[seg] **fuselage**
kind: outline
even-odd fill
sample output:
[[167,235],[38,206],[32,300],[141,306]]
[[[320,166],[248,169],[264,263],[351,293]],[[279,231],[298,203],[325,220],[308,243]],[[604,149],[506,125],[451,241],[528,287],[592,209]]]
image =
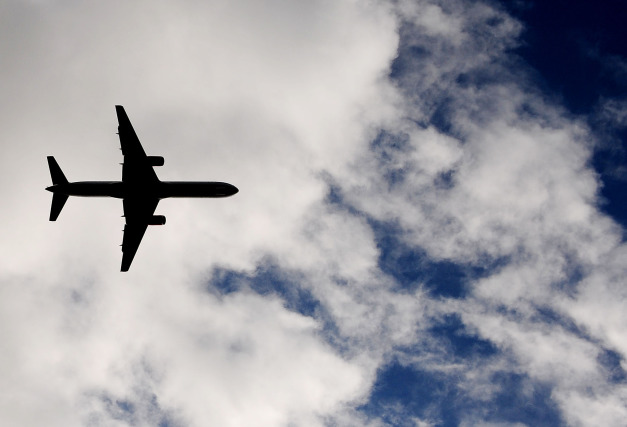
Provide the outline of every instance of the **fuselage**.
[[234,186],[228,183],[218,182],[178,181],[161,181],[154,183],[131,184],[119,181],[81,181],[77,182],[58,184],[45,188],[49,191],[69,196],[92,197],[110,197],[122,199],[129,198],[154,197],[161,199],[174,197],[197,198],[213,198],[226,197],[236,194],[239,190]]

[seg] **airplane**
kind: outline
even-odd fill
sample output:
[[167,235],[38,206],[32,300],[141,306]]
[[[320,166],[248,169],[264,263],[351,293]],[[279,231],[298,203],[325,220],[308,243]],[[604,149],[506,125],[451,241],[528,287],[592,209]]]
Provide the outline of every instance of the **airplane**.
[[146,230],[149,225],[163,225],[167,221],[164,215],[153,215],[160,200],[167,198],[187,197],[198,198],[219,198],[231,196],[239,192],[238,188],[230,184],[221,182],[176,182],[159,180],[153,168],[164,165],[164,158],[160,156],[147,156],[122,105],[116,105],[119,138],[124,161],[122,165],[122,181],[91,181],[69,182],[53,156],[47,156],[48,163],[53,185],[45,189],[53,193],[49,221],[56,221],[69,196],[96,197],[110,197],[122,199],[124,215],[126,223],[123,232],[121,272],[128,271]]

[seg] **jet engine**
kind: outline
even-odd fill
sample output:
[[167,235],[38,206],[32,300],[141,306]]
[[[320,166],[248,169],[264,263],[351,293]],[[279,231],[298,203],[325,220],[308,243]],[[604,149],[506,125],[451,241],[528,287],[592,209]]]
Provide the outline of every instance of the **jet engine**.
[[160,156],[147,156],[148,161],[151,166],[163,166],[164,164],[164,157]]
[[148,225],[164,225],[166,222],[166,217],[162,215],[153,215],[148,222]]

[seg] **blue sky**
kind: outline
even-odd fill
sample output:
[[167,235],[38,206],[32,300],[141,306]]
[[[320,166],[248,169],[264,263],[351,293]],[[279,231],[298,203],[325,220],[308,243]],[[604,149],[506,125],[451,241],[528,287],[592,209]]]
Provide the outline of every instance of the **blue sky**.
[[[627,9],[621,2],[608,2],[601,5],[584,2],[530,2],[494,2],[519,21],[522,28],[516,44],[507,54],[505,70],[482,69],[467,83],[479,89],[503,79],[513,78],[532,88],[540,96],[563,109],[565,114],[583,120],[597,139],[590,160],[601,181],[597,207],[625,227],[625,122],[605,117],[607,104],[623,103],[627,88],[625,84],[625,42],[627,35],[623,25]],[[550,426],[578,424],[564,415],[552,397],[554,385],[517,371],[493,373],[488,380],[498,390],[490,400],[469,398],[460,379],[421,369],[420,363],[408,366],[393,358],[378,374],[370,400],[364,408],[368,413],[382,415],[385,421],[393,425],[413,425],[412,416],[429,419],[435,425],[461,425],[470,414],[479,413],[480,421],[499,425],[541,425]],[[472,293],[472,284],[478,277],[491,275],[510,260],[491,260],[473,265],[444,262],[432,263],[420,249],[398,244],[397,230],[380,232],[380,264],[383,270],[394,277],[401,286],[418,283],[438,298],[463,298]],[[434,324],[430,332],[439,345],[445,348],[446,356],[469,365],[496,361],[502,354],[501,349],[468,329],[455,313]],[[416,62],[429,53],[429,48],[408,41],[406,47],[401,35],[399,55],[392,64],[391,78],[403,85],[404,75],[413,73]],[[563,317],[548,307],[538,307],[537,321],[549,328],[564,328],[588,341],[596,340],[577,325],[577,319]],[[625,381],[624,357],[614,350],[606,348],[598,355],[598,363],[607,371],[610,383],[621,384]],[[436,100],[435,112],[426,122],[451,135],[449,98]],[[583,273],[574,272],[562,280],[566,299],[570,288],[574,293]],[[467,79],[467,75],[460,73],[456,80]],[[413,38],[412,29],[407,29],[408,39]],[[417,352],[416,347],[401,352]]]
[[602,194],[606,199],[606,204],[601,207],[621,224],[625,224],[625,209],[623,193],[625,176],[622,168],[625,163],[625,127],[619,123],[608,123],[599,116],[600,103],[621,100],[627,89],[621,64],[626,54],[625,41],[627,34],[622,23],[627,13],[625,6],[620,1],[607,1],[599,8],[587,2],[531,2],[528,6],[511,2],[504,2],[505,6],[525,24],[525,31],[522,38],[524,45],[517,51],[536,73],[537,85],[552,96],[559,97],[559,102],[574,114],[584,115],[601,140],[593,158],[593,165],[603,179]]
[[[627,376],[625,211],[627,110],[625,7],[622,2],[413,0],[384,1],[214,2],[6,2],[0,15],[1,106],[2,196],[0,258],[0,375],[5,391],[0,398],[0,424],[28,426],[420,426],[622,426],[627,416]],[[122,205],[114,199],[69,200],[57,223],[46,222],[50,203],[45,155],[54,155],[70,180],[112,180],[121,176],[114,107],[123,104],[147,152],[167,159],[157,173],[162,179],[217,180],[234,183],[241,192],[227,200],[161,201],[156,213],[167,216],[167,226],[149,228],[129,273],[119,274]]]
[[[627,9],[621,2],[609,2],[599,5],[586,2],[530,2],[504,2],[499,5],[518,19],[522,27],[517,46],[508,52],[509,60],[518,70],[505,70],[539,92],[540,96],[565,109],[565,114],[574,116],[586,123],[597,140],[590,160],[601,181],[597,207],[625,227],[625,121],[613,121],[604,117],[606,104],[623,103],[627,88],[625,84],[625,42],[627,35],[623,25]],[[563,415],[551,397],[553,385],[518,372],[497,372],[488,380],[499,389],[495,396],[487,402],[470,398],[459,387],[461,381],[421,369],[419,364],[409,367],[394,360],[379,371],[372,396],[364,409],[369,413],[382,414],[385,420],[394,425],[414,425],[410,417],[431,417],[435,425],[460,425],[468,414],[479,411],[484,422],[550,426],[576,424]],[[464,298],[478,276],[491,274],[500,267],[493,259],[485,265],[468,266],[446,262],[432,263],[419,249],[399,244],[394,232],[384,230],[379,240],[381,267],[403,285],[419,283],[435,296],[443,298]],[[491,342],[469,332],[458,316],[452,314],[430,331],[451,358],[471,365],[481,358],[488,364],[492,358],[498,359],[500,351]],[[413,66],[429,49],[409,43],[392,64],[391,79],[402,81],[404,73],[411,74]],[[598,357],[598,363],[607,371],[610,382],[619,384],[625,381],[624,357],[614,350],[605,348]],[[536,315],[548,327],[565,328],[587,340],[595,340],[576,325],[577,319],[564,319],[549,307],[541,307]],[[451,132],[446,104],[449,100],[444,98],[428,122],[444,133]],[[470,82],[480,88],[502,78],[499,72],[489,76],[490,70],[481,70],[478,79]],[[576,292],[577,283],[584,278],[581,273],[575,272],[561,285]]]

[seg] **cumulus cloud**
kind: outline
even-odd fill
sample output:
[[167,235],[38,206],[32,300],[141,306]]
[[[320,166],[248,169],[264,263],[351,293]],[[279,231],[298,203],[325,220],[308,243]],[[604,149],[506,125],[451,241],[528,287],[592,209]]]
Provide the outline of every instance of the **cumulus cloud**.
[[[320,165],[343,164],[364,141],[368,116],[382,107],[366,108],[381,97],[377,82],[384,76],[396,44],[395,22],[387,9],[369,4],[310,2],[307,13],[292,3],[278,1],[261,7],[227,2],[171,4],[37,4],[9,3],[3,19],[24,25],[3,25],[3,56],[12,66],[4,69],[3,140],[20,142],[6,145],[3,170],[5,200],[15,208],[3,212],[3,317],[6,322],[2,337],[12,351],[3,354],[3,376],[13,391],[2,402],[4,421],[11,424],[38,425],[44,413],[48,425],[153,425],[163,421],[172,425],[314,425],[331,415],[362,419],[346,404],[366,398],[372,370],[350,362],[321,338],[320,323],[284,308],[276,297],[240,293],[219,299],[206,292],[213,265],[250,271],[270,253],[288,265],[329,264],[328,255],[341,256],[352,249],[352,236],[363,242],[365,264],[375,257],[374,245],[363,225],[326,211],[321,204],[326,192]],[[49,196],[43,190],[48,181],[44,157],[54,153],[69,179],[114,179],[120,175],[113,104],[124,104],[147,151],[167,158],[167,166],[158,172],[163,179],[213,179],[233,182],[244,191],[230,203],[161,202],[159,212],[168,216],[168,227],[148,232],[129,276],[118,276],[121,204],[113,200],[69,200],[57,224],[46,224]],[[364,260],[351,263],[334,263],[340,275],[363,276]],[[328,231],[348,234],[345,248],[335,246]]]
[[[490,3],[421,1],[379,2],[275,2],[244,2],[6,3],[0,27],[3,90],[1,132],[5,145],[0,186],[7,208],[2,213],[0,334],[8,350],[0,355],[1,376],[12,391],[0,400],[0,419],[9,424],[46,425],[383,425],[413,419],[416,426],[442,423],[444,390],[454,390],[460,413],[446,415],[461,425],[518,425],[526,420],[488,408],[514,384],[524,385],[515,400],[546,396],[545,410],[575,426],[597,419],[616,426],[625,418],[622,321],[624,248],[619,227],[597,209],[599,181],[589,164],[595,136],[587,126],[541,94],[511,49],[518,44],[521,24]],[[56,224],[46,223],[49,204],[44,156],[54,154],[70,179],[116,179],[120,174],[113,104],[124,104],[147,153],[164,156],[167,164],[157,171],[162,179],[207,179],[233,182],[242,192],[227,200],[161,201],[156,213],[168,216],[168,226],[148,231],[129,274],[118,275],[121,203],[114,200],[70,200]],[[423,256],[422,265],[448,263],[464,273],[465,294],[454,297],[436,295],[421,278],[405,284],[380,264],[391,247]],[[448,386],[415,399],[432,399],[421,406],[376,405],[377,377],[392,363]],[[461,351],[453,341],[458,338],[475,342],[473,350]]]
[[[461,16],[454,25],[462,28],[454,34],[424,29],[420,16],[405,24],[404,31],[413,35],[401,39],[401,50],[421,52],[408,58],[399,57],[393,67],[400,89],[416,101],[404,110],[408,120],[385,130],[371,151],[352,164],[341,192],[349,204],[377,220],[399,225],[403,231],[403,240],[409,245],[426,251],[430,257],[488,269],[488,275],[471,283],[472,297],[440,309],[460,313],[467,329],[497,346],[510,360],[504,370],[522,373],[541,383],[549,384],[566,421],[582,425],[601,415],[600,411],[575,411],[573,401],[589,401],[590,407],[608,407],[602,419],[612,425],[619,425],[625,409],[620,400],[606,401],[611,394],[621,395],[622,385],[607,383],[606,369],[599,361],[606,348],[618,351],[621,335],[613,343],[599,342],[602,335],[590,332],[589,317],[605,325],[604,316],[582,316],[562,310],[588,292],[599,292],[622,306],[621,294],[588,284],[587,277],[597,271],[607,271],[606,259],[622,249],[620,228],[597,210],[599,181],[589,164],[595,137],[584,124],[534,90],[524,71],[510,69],[518,60],[506,51],[515,44],[519,26],[500,11],[479,5],[480,12],[460,2],[449,18]],[[605,283],[622,284],[622,280],[615,275]],[[495,370],[477,371],[480,377],[493,375]],[[473,371],[478,367],[466,364],[460,371]],[[415,366],[424,368],[424,360],[418,357]]]

